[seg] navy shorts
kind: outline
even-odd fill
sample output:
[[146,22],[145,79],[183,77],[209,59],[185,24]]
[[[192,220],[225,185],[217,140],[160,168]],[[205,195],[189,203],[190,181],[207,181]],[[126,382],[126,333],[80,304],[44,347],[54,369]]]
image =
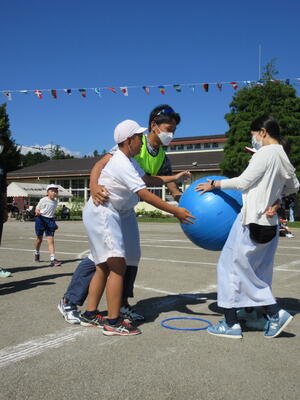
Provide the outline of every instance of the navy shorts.
[[44,232],[46,236],[54,236],[55,231],[58,227],[54,219],[55,218],[49,218],[41,216],[36,216],[35,221],[35,231],[37,236],[43,236]]

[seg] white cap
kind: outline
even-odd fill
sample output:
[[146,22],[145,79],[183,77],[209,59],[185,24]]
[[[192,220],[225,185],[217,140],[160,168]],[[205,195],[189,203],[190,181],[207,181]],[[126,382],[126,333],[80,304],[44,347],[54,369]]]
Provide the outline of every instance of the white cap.
[[46,191],[51,190],[49,189],[54,189],[58,190],[59,188],[57,185],[53,184],[49,184],[46,189]]
[[147,128],[142,127],[136,122],[132,120],[125,120],[123,121],[117,125],[114,131],[114,139],[117,145],[118,144],[124,142],[126,139],[136,134],[144,133],[147,129]]

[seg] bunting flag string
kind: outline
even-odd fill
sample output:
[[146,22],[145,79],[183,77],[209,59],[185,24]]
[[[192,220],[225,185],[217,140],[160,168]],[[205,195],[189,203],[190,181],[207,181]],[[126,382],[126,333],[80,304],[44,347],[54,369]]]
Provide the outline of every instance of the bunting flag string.
[[231,86],[235,92],[238,88],[247,87],[263,86],[268,82],[276,82],[291,85],[294,81],[297,87],[300,83],[300,78],[283,78],[285,79],[259,80],[228,81],[188,83],[173,84],[138,86],[131,86],[127,85],[118,87],[105,87],[83,88],[46,89],[40,89],[0,90],[0,91],[10,102],[13,98],[13,94],[17,93],[28,94],[32,93],[36,95],[38,99],[43,99],[44,94],[49,93],[53,99],[57,99],[59,91],[69,96],[74,92],[79,92],[82,97],[87,98],[87,91],[91,91],[100,97],[102,97],[103,90],[107,90],[115,94],[118,94],[118,89],[125,97],[129,96],[129,89],[142,89],[148,96],[150,93],[150,89],[158,89],[163,96],[167,93],[166,89],[172,88],[174,90],[178,93],[182,93],[182,89],[185,87],[190,89],[194,93],[198,87],[205,91],[203,92],[208,92],[210,87],[214,87],[221,92],[225,85]]

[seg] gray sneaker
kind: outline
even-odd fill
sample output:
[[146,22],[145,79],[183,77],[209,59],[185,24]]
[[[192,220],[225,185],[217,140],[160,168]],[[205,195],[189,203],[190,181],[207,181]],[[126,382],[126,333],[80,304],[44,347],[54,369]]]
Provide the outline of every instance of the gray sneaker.
[[80,320],[79,315],[80,317],[80,312],[78,311],[76,306],[72,304],[71,306],[69,303],[65,303],[63,298],[62,298],[59,303],[57,307],[60,312],[64,318],[66,322],[70,323],[71,324],[80,324]]

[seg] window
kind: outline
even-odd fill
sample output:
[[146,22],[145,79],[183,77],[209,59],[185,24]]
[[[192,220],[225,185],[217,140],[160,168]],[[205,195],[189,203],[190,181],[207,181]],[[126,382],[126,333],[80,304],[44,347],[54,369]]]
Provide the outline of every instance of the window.
[[80,199],[84,199],[84,191],[82,190],[72,190],[72,193],[73,197]]
[[57,184],[61,186],[65,189],[69,189],[70,187],[70,180],[68,179],[64,180],[57,180]]
[[184,145],[178,145],[177,148],[177,150],[183,150],[184,149]]
[[210,143],[204,143],[204,148],[206,149],[211,147]]
[[202,144],[198,143],[194,145],[194,149],[201,149],[201,145]]
[[186,147],[187,150],[189,150],[193,149],[193,144],[187,144]]
[[85,185],[84,184],[84,179],[75,179],[71,181],[72,190],[73,189],[84,189]]
[[214,148],[218,148],[219,146],[219,144],[215,142],[212,144],[213,149]]

